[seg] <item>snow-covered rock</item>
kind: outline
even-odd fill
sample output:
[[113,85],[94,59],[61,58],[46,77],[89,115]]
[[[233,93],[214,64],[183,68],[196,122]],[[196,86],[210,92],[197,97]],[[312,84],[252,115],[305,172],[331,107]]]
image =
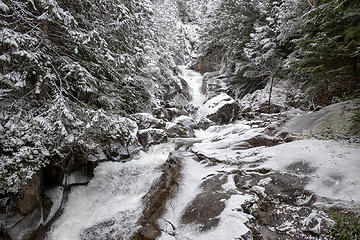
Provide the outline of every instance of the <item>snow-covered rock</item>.
[[225,124],[230,122],[234,120],[238,117],[239,111],[239,106],[235,100],[231,97],[225,93],[221,93],[207,101],[204,105],[200,107],[195,116],[196,121],[200,122],[202,119],[207,118],[218,124]]
[[166,125],[166,129],[165,130],[169,137],[175,138],[178,137],[194,137],[194,128],[196,127],[196,123],[191,117],[185,116],[184,115],[174,119],[172,122],[168,122]]
[[184,115],[188,115],[188,113],[185,109],[172,107],[167,108],[159,107],[160,108],[155,108],[153,111],[153,113],[156,118],[162,119],[168,121],[170,121],[179,116]]
[[358,105],[359,101],[354,100],[339,103],[328,106],[318,111],[314,112],[309,112],[293,118],[284,124],[283,129],[292,133],[303,134],[307,134],[312,135],[318,137],[332,138],[334,137],[342,139],[345,138],[353,138],[349,139],[360,143],[360,135],[353,127],[353,122],[352,120],[355,115],[356,111],[359,109]]
[[167,141],[167,135],[164,130],[160,129],[150,128],[149,129],[139,130],[138,134],[138,138],[140,143],[143,147],[148,147],[152,145],[162,143]]
[[[270,88],[269,84],[263,89],[257,90],[250,94],[245,95],[240,101],[240,105],[242,113],[251,112],[269,112],[269,98]],[[285,86],[274,86],[272,90],[270,112],[279,112],[288,109],[287,102],[287,95],[288,91]]]
[[137,114],[133,114],[129,117],[137,123],[139,129],[158,128],[162,129],[165,127],[165,123],[163,120],[155,118],[154,116],[148,113],[135,113]]

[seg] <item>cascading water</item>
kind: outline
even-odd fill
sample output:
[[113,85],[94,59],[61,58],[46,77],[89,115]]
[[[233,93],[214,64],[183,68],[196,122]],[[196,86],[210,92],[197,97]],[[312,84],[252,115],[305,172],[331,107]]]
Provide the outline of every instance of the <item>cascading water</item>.
[[47,237],[48,240],[67,240],[92,239],[96,240],[103,239],[128,239],[137,230],[137,221],[141,215],[142,211],[142,198],[148,191],[152,184],[161,174],[160,166],[166,161],[170,152],[174,150],[174,144],[160,144],[150,148],[148,152],[142,152],[126,163],[114,162],[108,162],[100,164],[95,170],[94,177],[87,186],[83,186],[73,187],[70,194],[63,213],[59,219],[54,224]]
[[192,70],[186,68],[186,66],[181,66],[178,68],[182,71],[182,76],[189,86],[191,91],[192,99],[191,103],[195,105],[196,106],[200,106],[204,103],[205,99],[205,97],[201,90],[202,86],[203,76],[199,73]]
[[[50,240],[59,240],[120,239],[129,239],[131,236],[139,227],[137,222],[142,212],[143,207],[142,198],[148,191],[153,183],[161,174],[160,166],[165,162],[168,156],[174,149],[174,144],[161,144],[152,147],[146,152],[141,152],[126,163],[114,162],[106,162],[99,165],[95,170],[94,177],[87,186],[78,186],[72,188],[62,214],[53,224],[45,239]],[[191,90],[192,99],[191,103],[197,106],[201,106],[205,98],[201,92],[202,78],[201,74],[188,69],[183,66],[179,66],[182,76],[189,86]]]

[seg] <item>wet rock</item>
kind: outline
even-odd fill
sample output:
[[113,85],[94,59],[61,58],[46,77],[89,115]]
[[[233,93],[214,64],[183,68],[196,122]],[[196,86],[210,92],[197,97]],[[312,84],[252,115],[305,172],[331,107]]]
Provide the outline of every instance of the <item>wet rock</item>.
[[36,208],[32,210],[29,214],[23,217],[20,217],[16,215],[8,218],[8,222],[7,220],[4,230],[8,235],[11,240],[25,240],[32,239],[37,229],[38,229],[42,222],[42,210],[40,206],[37,206]]
[[216,125],[216,123],[211,120],[207,118],[202,118],[200,121],[199,123],[198,121],[197,128],[204,130],[205,130],[210,127]]
[[226,204],[223,202],[231,197],[227,193],[223,192],[222,185],[227,182],[227,176],[221,174],[217,174],[219,175],[212,176],[203,181],[201,185],[202,192],[195,197],[188,206],[185,210],[181,219],[182,223],[187,224],[191,223],[197,225],[201,231],[206,231],[218,225],[220,220],[220,215],[224,209]]
[[38,206],[41,199],[40,197],[41,191],[42,174],[43,173],[39,172],[38,173],[34,175],[30,181],[24,186],[20,189],[19,194],[21,198],[18,202],[19,211],[22,215],[26,215],[30,213],[32,211]]
[[44,224],[45,224],[49,223],[60,209],[63,201],[64,195],[64,188],[59,186],[44,191],[44,195],[42,203],[43,209],[43,218]]
[[72,172],[73,173],[65,174],[64,179],[64,186],[65,186],[83,185],[89,183],[91,179],[92,172],[89,172],[86,166],[84,166],[81,170]]
[[254,135],[249,137],[248,139],[245,139],[245,142],[249,143],[252,147],[267,146],[267,147],[274,146],[280,143],[281,140],[279,138],[268,136],[269,135],[259,133],[259,134]]
[[167,141],[167,135],[164,130],[160,129],[157,129],[152,128],[148,129],[140,130],[138,133],[138,137],[140,144],[144,147],[148,147],[152,145],[162,143]]
[[169,137],[173,138],[180,137],[194,137],[194,129],[196,125],[195,121],[190,117],[186,116],[182,116],[175,118],[172,122],[168,123],[167,122],[166,128],[165,130]]
[[182,115],[188,115],[188,112],[184,109],[172,108],[168,108],[158,107],[160,108],[155,108],[153,111],[153,115],[160,119],[167,120],[165,121],[170,121],[177,117],[181,116]]
[[157,128],[161,129],[165,128],[165,121],[161,120],[163,119],[158,119],[156,118],[152,115],[148,113],[138,113],[130,115],[132,116],[129,117],[136,122],[140,130],[144,129],[153,128]]
[[158,218],[162,215],[165,209],[165,206],[168,200],[176,190],[178,184],[178,180],[182,166],[181,160],[185,157],[193,156],[193,154],[181,151],[175,151],[169,158],[163,166],[162,174],[158,181],[154,184],[152,186],[148,193],[143,197],[144,204],[145,206],[142,215],[141,219],[139,221],[141,228],[135,233],[131,239],[155,239],[160,236],[161,232],[157,223]]
[[202,106],[200,108],[196,114],[196,119],[199,123],[202,119],[207,118],[214,122],[218,124],[224,124],[229,123],[234,120],[238,118],[239,110],[239,106],[235,100],[231,97],[224,93],[222,93],[214,97],[209,100]]

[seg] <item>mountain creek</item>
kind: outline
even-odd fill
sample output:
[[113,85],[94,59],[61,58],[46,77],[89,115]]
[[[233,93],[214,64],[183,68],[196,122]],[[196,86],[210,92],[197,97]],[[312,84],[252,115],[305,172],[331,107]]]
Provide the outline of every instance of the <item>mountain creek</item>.
[[0,240],[314,240],[360,240],[360,23],[360,1],[246,0],[206,0],[122,1],[0,0],[0,206]]
[[[203,76],[198,73],[181,66],[181,77],[188,83],[192,97],[190,114],[182,115],[182,106],[172,104],[160,110],[161,114],[138,114],[138,125],[145,127],[138,132],[139,141],[149,150],[140,152],[123,162],[102,162],[95,168],[93,177],[87,185],[72,187],[61,215],[52,224],[46,235],[47,240],[108,239],[327,239],[326,234],[335,223],[324,209],[349,209],[355,212],[359,210],[360,196],[360,179],[357,169],[360,169],[360,149],[344,142],[311,138],[311,130],[322,122],[327,113],[333,113],[344,105],[335,106],[312,113],[306,113],[296,109],[286,112],[270,114],[261,114],[252,119],[235,120],[239,114],[239,104],[224,92],[206,101],[206,95],[203,91]],[[162,121],[166,124],[157,124]]]

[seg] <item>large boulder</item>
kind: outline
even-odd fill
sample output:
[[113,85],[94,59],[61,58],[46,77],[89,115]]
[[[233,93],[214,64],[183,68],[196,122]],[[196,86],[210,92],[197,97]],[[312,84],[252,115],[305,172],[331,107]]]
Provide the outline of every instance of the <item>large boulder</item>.
[[139,130],[138,134],[138,138],[140,143],[143,147],[148,147],[152,145],[162,143],[167,141],[167,135],[164,130],[160,129],[148,128],[150,129]]
[[177,117],[181,116],[182,115],[187,115],[188,113],[185,109],[172,107],[158,107],[153,110],[153,114],[158,118],[168,121],[170,121]]
[[182,116],[175,118],[172,122],[168,122],[165,130],[169,137],[175,138],[178,137],[194,137],[194,129],[197,125],[195,121],[190,117],[186,116]]
[[269,107],[269,99],[270,87],[268,84],[264,89],[258,90],[254,92],[243,97],[240,102],[241,109],[243,113],[252,112],[272,113],[284,111],[288,108],[287,101],[287,92],[285,88],[279,87],[273,87],[272,92],[270,103],[270,110]]
[[309,112],[293,118],[284,124],[283,130],[287,131],[291,133],[314,136],[324,138],[329,138],[346,139],[350,140],[354,142],[360,142],[360,134],[359,130],[354,126],[354,122],[353,120],[359,110],[359,100],[352,100],[331,105],[324,108],[318,111],[313,112]]
[[221,93],[207,101],[197,112],[195,118],[199,123],[202,119],[207,118],[214,122],[218,124],[224,124],[229,123],[237,118],[239,113],[240,108],[236,101],[231,97],[225,93]]
[[138,113],[130,115],[130,118],[137,123],[139,129],[157,128],[161,129],[165,128],[165,123],[163,120],[156,118],[152,115],[148,113]]

